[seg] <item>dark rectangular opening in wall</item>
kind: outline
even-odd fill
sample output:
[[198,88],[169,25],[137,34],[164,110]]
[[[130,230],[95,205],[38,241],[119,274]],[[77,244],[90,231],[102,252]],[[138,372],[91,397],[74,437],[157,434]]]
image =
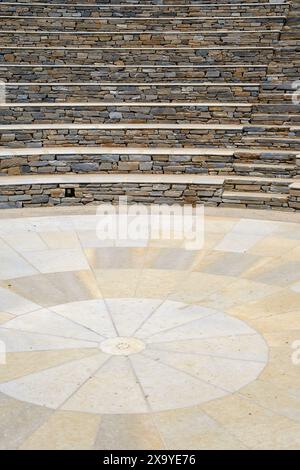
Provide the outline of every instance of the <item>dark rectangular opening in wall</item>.
[[65,197],[75,197],[75,188],[66,188],[65,191]]

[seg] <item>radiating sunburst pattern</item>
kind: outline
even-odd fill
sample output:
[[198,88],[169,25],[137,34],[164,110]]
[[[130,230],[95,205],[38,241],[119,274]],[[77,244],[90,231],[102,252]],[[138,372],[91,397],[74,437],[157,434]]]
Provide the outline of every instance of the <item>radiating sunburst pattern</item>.
[[[209,308],[175,302],[135,298],[137,299],[114,299],[92,300],[65,304],[24,314],[6,323],[2,338],[18,351],[23,352],[24,370],[21,377],[0,384],[0,391],[21,400],[52,408],[99,413],[143,413],[193,405],[214,399],[235,391],[255,379],[264,367],[267,359],[267,347],[262,338],[251,328],[239,320]],[[36,350],[39,358],[37,365],[39,371],[26,373],[26,342],[31,355]],[[16,330],[20,341],[14,342]]]
[[300,338],[300,227],[291,216],[278,214],[271,220],[259,220],[248,210],[246,219],[219,211],[207,211],[203,249],[187,250],[181,240],[151,240],[143,246],[105,246],[96,236],[97,219],[92,208],[47,209],[47,215],[39,216],[35,210],[16,213],[14,218],[3,211],[0,222],[0,339],[6,350],[6,364],[0,365],[0,403],[3,411],[0,426],[0,448],[169,448],[283,448],[300,447],[299,399],[300,379],[299,368],[292,360],[294,342]]

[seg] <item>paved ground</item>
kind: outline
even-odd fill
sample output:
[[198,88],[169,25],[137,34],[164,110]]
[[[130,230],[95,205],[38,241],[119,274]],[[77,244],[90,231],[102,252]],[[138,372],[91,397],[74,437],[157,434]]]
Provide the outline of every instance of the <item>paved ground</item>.
[[187,250],[181,240],[151,240],[145,245],[127,247],[109,246],[96,237],[95,207],[1,211],[0,218],[0,338],[7,351],[0,365],[0,448],[27,449],[220,449],[300,449],[300,362],[299,343],[300,337],[300,217],[296,214],[206,209],[203,249]]

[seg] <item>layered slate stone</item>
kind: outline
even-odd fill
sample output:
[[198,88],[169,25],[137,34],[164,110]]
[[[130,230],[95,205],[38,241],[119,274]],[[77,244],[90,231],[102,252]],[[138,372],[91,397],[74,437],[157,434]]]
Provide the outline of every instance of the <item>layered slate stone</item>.
[[[279,208],[289,210],[297,210],[297,202],[291,188],[299,176],[299,107],[293,99],[293,82],[299,75],[296,17],[298,2],[250,2],[245,3],[167,2],[92,2],[77,4],[68,2],[2,3],[0,7],[1,42],[0,61],[0,79],[6,82],[6,102],[0,105],[0,141],[3,147],[0,156],[1,188],[2,193],[2,207],[36,205],[101,203],[105,197],[112,198],[118,192],[127,193],[125,175],[135,175],[132,190],[136,201],[170,202],[199,201],[214,205]],[[162,194],[153,191],[156,175],[206,176],[205,187],[190,188],[188,178],[183,181],[184,188],[169,187]],[[110,187],[107,196],[101,178],[116,174],[118,182]],[[66,175],[74,197],[65,198],[60,175]],[[89,193],[84,181],[77,185],[76,174],[95,177]],[[38,178],[36,187],[24,184],[26,175]],[[222,182],[216,191],[214,177],[221,178]],[[149,177],[149,187],[144,187],[143,176]],[[51,189],[47,185],[47,176],[51,174]],[[113,152],[106,152],[107,147],[114,147]]]

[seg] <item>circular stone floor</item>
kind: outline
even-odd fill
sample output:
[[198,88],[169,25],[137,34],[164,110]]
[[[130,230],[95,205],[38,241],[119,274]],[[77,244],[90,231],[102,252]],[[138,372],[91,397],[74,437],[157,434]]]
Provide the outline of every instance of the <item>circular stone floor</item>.
[[48,448],[143,449],[195,449],[300,448],[300,367],[295,360],[300,333],[300,225],[296,215],[246,212],[247,218],[234,211],[206,210],[205,233],[203,249],[187,250],[181,241],[150,240],[145,246],[104,246],[95,233],[95,208],[39,210],[2,211],[0,221],[0,343],[7,353],[0,356],[0,403],[1,407],[0,448],[43,449]]

